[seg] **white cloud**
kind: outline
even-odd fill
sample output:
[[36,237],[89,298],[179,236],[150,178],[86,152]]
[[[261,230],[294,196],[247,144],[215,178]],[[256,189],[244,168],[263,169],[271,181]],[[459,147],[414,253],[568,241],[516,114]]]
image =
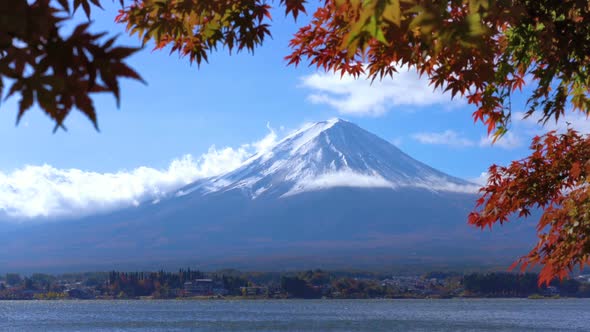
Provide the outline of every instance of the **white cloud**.
[[485,136],[480,139],[479,145],[482,147],[497,147],[505,149],[514,149],[523,146],[522,139],[512,131],[508,131],[506,134],[499,138],[493,143],[493,136]]
[[460,184],[448,182],[438,182],[440,183],[426,184],[417,184],[414,186],[438,192],[441,191],[451,192],[458,193],[477,193],[479,190],[479,186],[475,185],[467,184]]
[[582,133],[590,134],[590,119],[582,113],[569,111],[557,122],[550,120],[544,125],[540,124],[537,118],[533,117],[525,118],[525,112],[517,112],[513,114],[512,128],[503,136],[494,143],[492,143],[493,137],[489,136],[481,138],[479,145],[483,147],[498,147],[506,149],[514,149],[524,146],[524,136],[528,142],[533,135],[541,135],[551,130],[555,130],[562,133],[566,131],[568,127],[572,128]]
[[463,137],[455,131],[451,130],[447,130],[439,133],[432,132],[417,133],[411,136],[419,142],[424,144],[428,144],[445,145],[457,147],[467,147],[474,146],[476,143],[471,140]]
[[285,197],[298,194],[309,191],[315,191],[329,188],[342,187],[365,188],[381,188],[396,189],[406,187],[416,187],[438,192],[442,191],[464,193],[476,193],[479,189],[479,185],[452,183],[443,178],[435,177],[430,178],[425,182],[393,182],[386,179],[377,174],[362,174],[348,170],[321,174],[320,176],[308,178],[298,182],[288,192],[283,195]]
[[395,138],[391,140],[391,143],[397,147],[399,148],[403,143],[403,138],[401,137],[395,137]]
[[30,165],[8,173],[0,172],[0,210],[12,217],[23,218],[46,217],[64,217],[85,215],[100,211],[108,211],[119,207],[135,205],[147,199],[157,200],[168,192],[199,179],[216,175],[235,169],[254,153],[265,152],[276,142],[276,133],[269,127],[270,133],[262,140],[236,148],[226,147],[219,150],[214,146],[198,158],[189,155],[173,160],[166,169],[156,169],[142,166],[129,171],[121,171],[110,173],[102,173],[73,169],[58,169],[49,165],[34,166]]
[[464,183],[450,182],[447,178],[438,176],[428,176],[427,181],[421,182],[416,182],[409,184],[410,187],[413,186],[419,187],[438,192],[441,191],[453,192],[462,193],[475,193],[479,190],[479,186],[475,185],[471,183]]
[[524,119],[525,113],[519,112],[514,114],[514,122],[518,125],[523,125],[529,129],[533,129],[535,134],[543,133],[543,128],[546,130],[556,130],[559,132],[564,132],[567,130],[568,126],[582,133],[590,134],[590,118],[579,112],[573,112],[568,112],[557,122],[550,119],[544,127],[538,122],[538,118],[531,117]]
[[[270,125],[268,122],[266,126],[269,131],[269,132],[264,138],[259,141],[255,142],[251,144],[255,149],[256,153],[264,153],[268,151],[273,148],[275,144],[276,146],[278,136],[277,135],[275,131]],[[281,130],[285,130],[283,126],[280,126]]]
[[[207,153],[203,154],[197,161],[192,163],[192,168],[194,171],[194,179],[213,176],[235,169],[247,158],[253,153],[249,147],[250,146],[242,146],[236,149],[230,147],[226,147],[218,150],[214,145],[208,149]],[[188,156],[192,159],[192,156]],[[172,162],[173,164],[176,160]]]
[[497,147],[505,149],[514,149],[522,146],[522,139],[511,130],[493,144],[493,137],[487,136],[482,137],[478,143],[468,138],[464,137],[458,133],[452,130],[447,130],[443,132],[429,132],[417,133],[412,136],[415,140],[423,144],[444,145],[456,147],[471,147],[475,146],[486,147]]
[[479,177],[467,179],[469,180],[468,181],[482,186],[487,185],[489,174],[488,172],[482,172]]
[[302,86],[314,90],[308,97],[309,101],[316,104],[325,104],[335,108],[339,113],[361,116],[368,115],[377,116],[386,113],[391,106],[423,106],[457,104],[463,103],[460,99],[451,100],[450,94],[444,93],[439,89],[434,90],[425,77],[420,78],[415,70],[410,70],[406,67],[401,67],[398,73],[393,74],[393,79],[388,77],[381,80],[376,79],[373,83],[364,75],[356,79],[349,75],[341,76],[335,73],[316,73],[302,78]]
[[340,171],[321,175],[317,177],[305,179],[299,182],[288,192],[282,196],[288,196],[307,191],[313,191],[337,187],[348,187],[371,188],[395,188],[396,186],[389,181],[378,175],[373,175],[361,174],[351,171]]
[[458,147],[469,147],[473,146],[488,147],[493,147],[505,149],[514,149],[523,147],[526,140],[530,139],[530,136],[542,134],[550,130],[556,130],[559,132],[565,132],[568,127],[575,129],[582,133],[590,133],[590,119],[583,114],[570,112],[561,118],[558,122],[550,121],[544,126],[540,125],[537,119],[533,118],[524,118],[524,113],[519,112],[514,114],[513,127],[503,136],[493,143],[493,136],[483,136],[477,143],[471,139],[463,137],[453,130],[447,130],[443,132],[431,132],[417,133],[411,136],[419,142],[425,144],[431,144],[446,145]]

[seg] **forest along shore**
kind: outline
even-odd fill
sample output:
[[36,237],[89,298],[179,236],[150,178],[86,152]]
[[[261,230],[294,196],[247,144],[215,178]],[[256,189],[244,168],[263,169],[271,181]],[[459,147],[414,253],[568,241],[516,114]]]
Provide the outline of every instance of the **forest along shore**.
[[10,273],[0,276],[0,300],[119,299],[284,299],[294,298],[315,299],[421,298],[490,297],[540,298],[561,297],[590,297],[590,275],[580,275],[560,281],[554,280],[550,286],[538,286],[538,275],[533,273],[517,274],[500,272],[463,274],[454,272],[432,272],[420,275],[394,275],[386,273],[312,270],[296,272],[242,272],[234,270],[224,270],[213,272],[204,272],[188,269],[181,269],[176,272],[163,271],[151,272],[92,272],[55,275],[36,273],[29,275]]

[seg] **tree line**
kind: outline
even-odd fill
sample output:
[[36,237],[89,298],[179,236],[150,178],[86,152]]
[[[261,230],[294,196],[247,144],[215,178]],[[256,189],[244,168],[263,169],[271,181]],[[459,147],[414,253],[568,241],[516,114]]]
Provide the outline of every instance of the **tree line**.
[[11,273],[0,277],[0,299],[38,298],[43,299],[60,299],[69,297],[127,299],[146,297],[162,299],[193,296],[184,289],[185,283],[200,279],[209,279],[218,287],[224,290],[223,295],[233,297],[246,296],[245,289],[250,287],[258,289],[255,293],[256,297],[273,298],[301,298],[305,299],[336,298],[356,299],[367,298],[439,298],[462,297],[526,297],[535,295],[544,296],[590,297],[590,283],[585,279],[555,279],[548,285],[538,285],[538,275],[534,273],[521,274],[500,272],[462,274],[454,272],[432,272],[415,276],[399,276],[383,273],[312,270],[293,272],[242,272],[234,270],[225,270],[213,272],[204,272],[197,270],[181,269],[175,272],[164,271],[146,272],[123,272],[117,271],[76,274],[52,275],[38,273],[27,276]]

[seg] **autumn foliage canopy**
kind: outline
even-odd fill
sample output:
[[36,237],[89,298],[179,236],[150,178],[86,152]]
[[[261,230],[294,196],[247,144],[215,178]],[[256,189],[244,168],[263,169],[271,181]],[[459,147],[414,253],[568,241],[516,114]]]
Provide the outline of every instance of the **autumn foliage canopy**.
[[[567,112],[590,114],[590,2],[581,0],[443,0],[327,0],[310,3],[304,0],[278,0],[274,2],[262,0],[121,0],[121,10],[115,19],[146,44],[178,53],[199,65],[218,49],[253,52],[271,33],[271,6],[278,6],[295,19],[304,13],[312,16],[292,38],[286,59],[289,64],[307,63],[329,71],[372,79],[382,79],[396,74],[396,68],[408,65],[430,80],[432,87],[449,91],[454,96],[461,96],[477,108],[472,117],[486,125],[488,133],[498,140],[509,129],[512,116],[510,96],[526,84],[529,89],[526,115],[544,123],[557,120]],[[12,83],[6,95],[21,94],[18,119],[36,102],[55,122],[58,129],[71,109],[82,111],[96,125],[96,116],[91,97],[94,92],[109,92],[119,99],[119,79],[123,77],[141,80],[140,76],[123,62],[138,49],[114,46],[115,39],[88,32],[88,23],[79,25],[69,36],[62,36],[59,26],[81,7],[88,17],[104,0],[13,0],[0,2],[0,88],[4,82]],[[539,242],[529,254],[518,261],[524,267],[542,264],[541,282],[548,282],[555,277],[564,277],[576,266],[590,262],[590,137],[570,129],[566,132],[551,132],[533,139],[530,156],[505,167],[491,166],[488,184],[483,188],[475,210],[469,217],[469,223],[483,228],[508,221],[512,217],[529,215],[534,208],[544,210],[538,225]]]

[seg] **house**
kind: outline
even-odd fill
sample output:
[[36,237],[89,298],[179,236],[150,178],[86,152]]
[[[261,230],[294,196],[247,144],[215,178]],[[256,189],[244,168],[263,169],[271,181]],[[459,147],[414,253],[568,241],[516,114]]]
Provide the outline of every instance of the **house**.
[[546,296],[554,296],[559,295],[559,288],[554,286],[549,286],[541,293]]
[[255,296],[268,295],[268,287],[252,286],[250,287],[240,287],[241,292],[243,296]]
[[196,280],[185,282],[184,285],[184,290],[186,295],[193,296],[202,296],[213,295],[213,288],[214,284],[212,279],[194,279]]
[[184,291],[185,295],[190,296],[200,296],[223,295],[227,295],[228,291],[220,281],[215,281],[212,279],[195,279],[195,280],[184,283]]
[[94,299],[95,297],[92,290],[90,289],[76,288],[75,288],[68,290],[67,293],[70,298],[77,299]]

